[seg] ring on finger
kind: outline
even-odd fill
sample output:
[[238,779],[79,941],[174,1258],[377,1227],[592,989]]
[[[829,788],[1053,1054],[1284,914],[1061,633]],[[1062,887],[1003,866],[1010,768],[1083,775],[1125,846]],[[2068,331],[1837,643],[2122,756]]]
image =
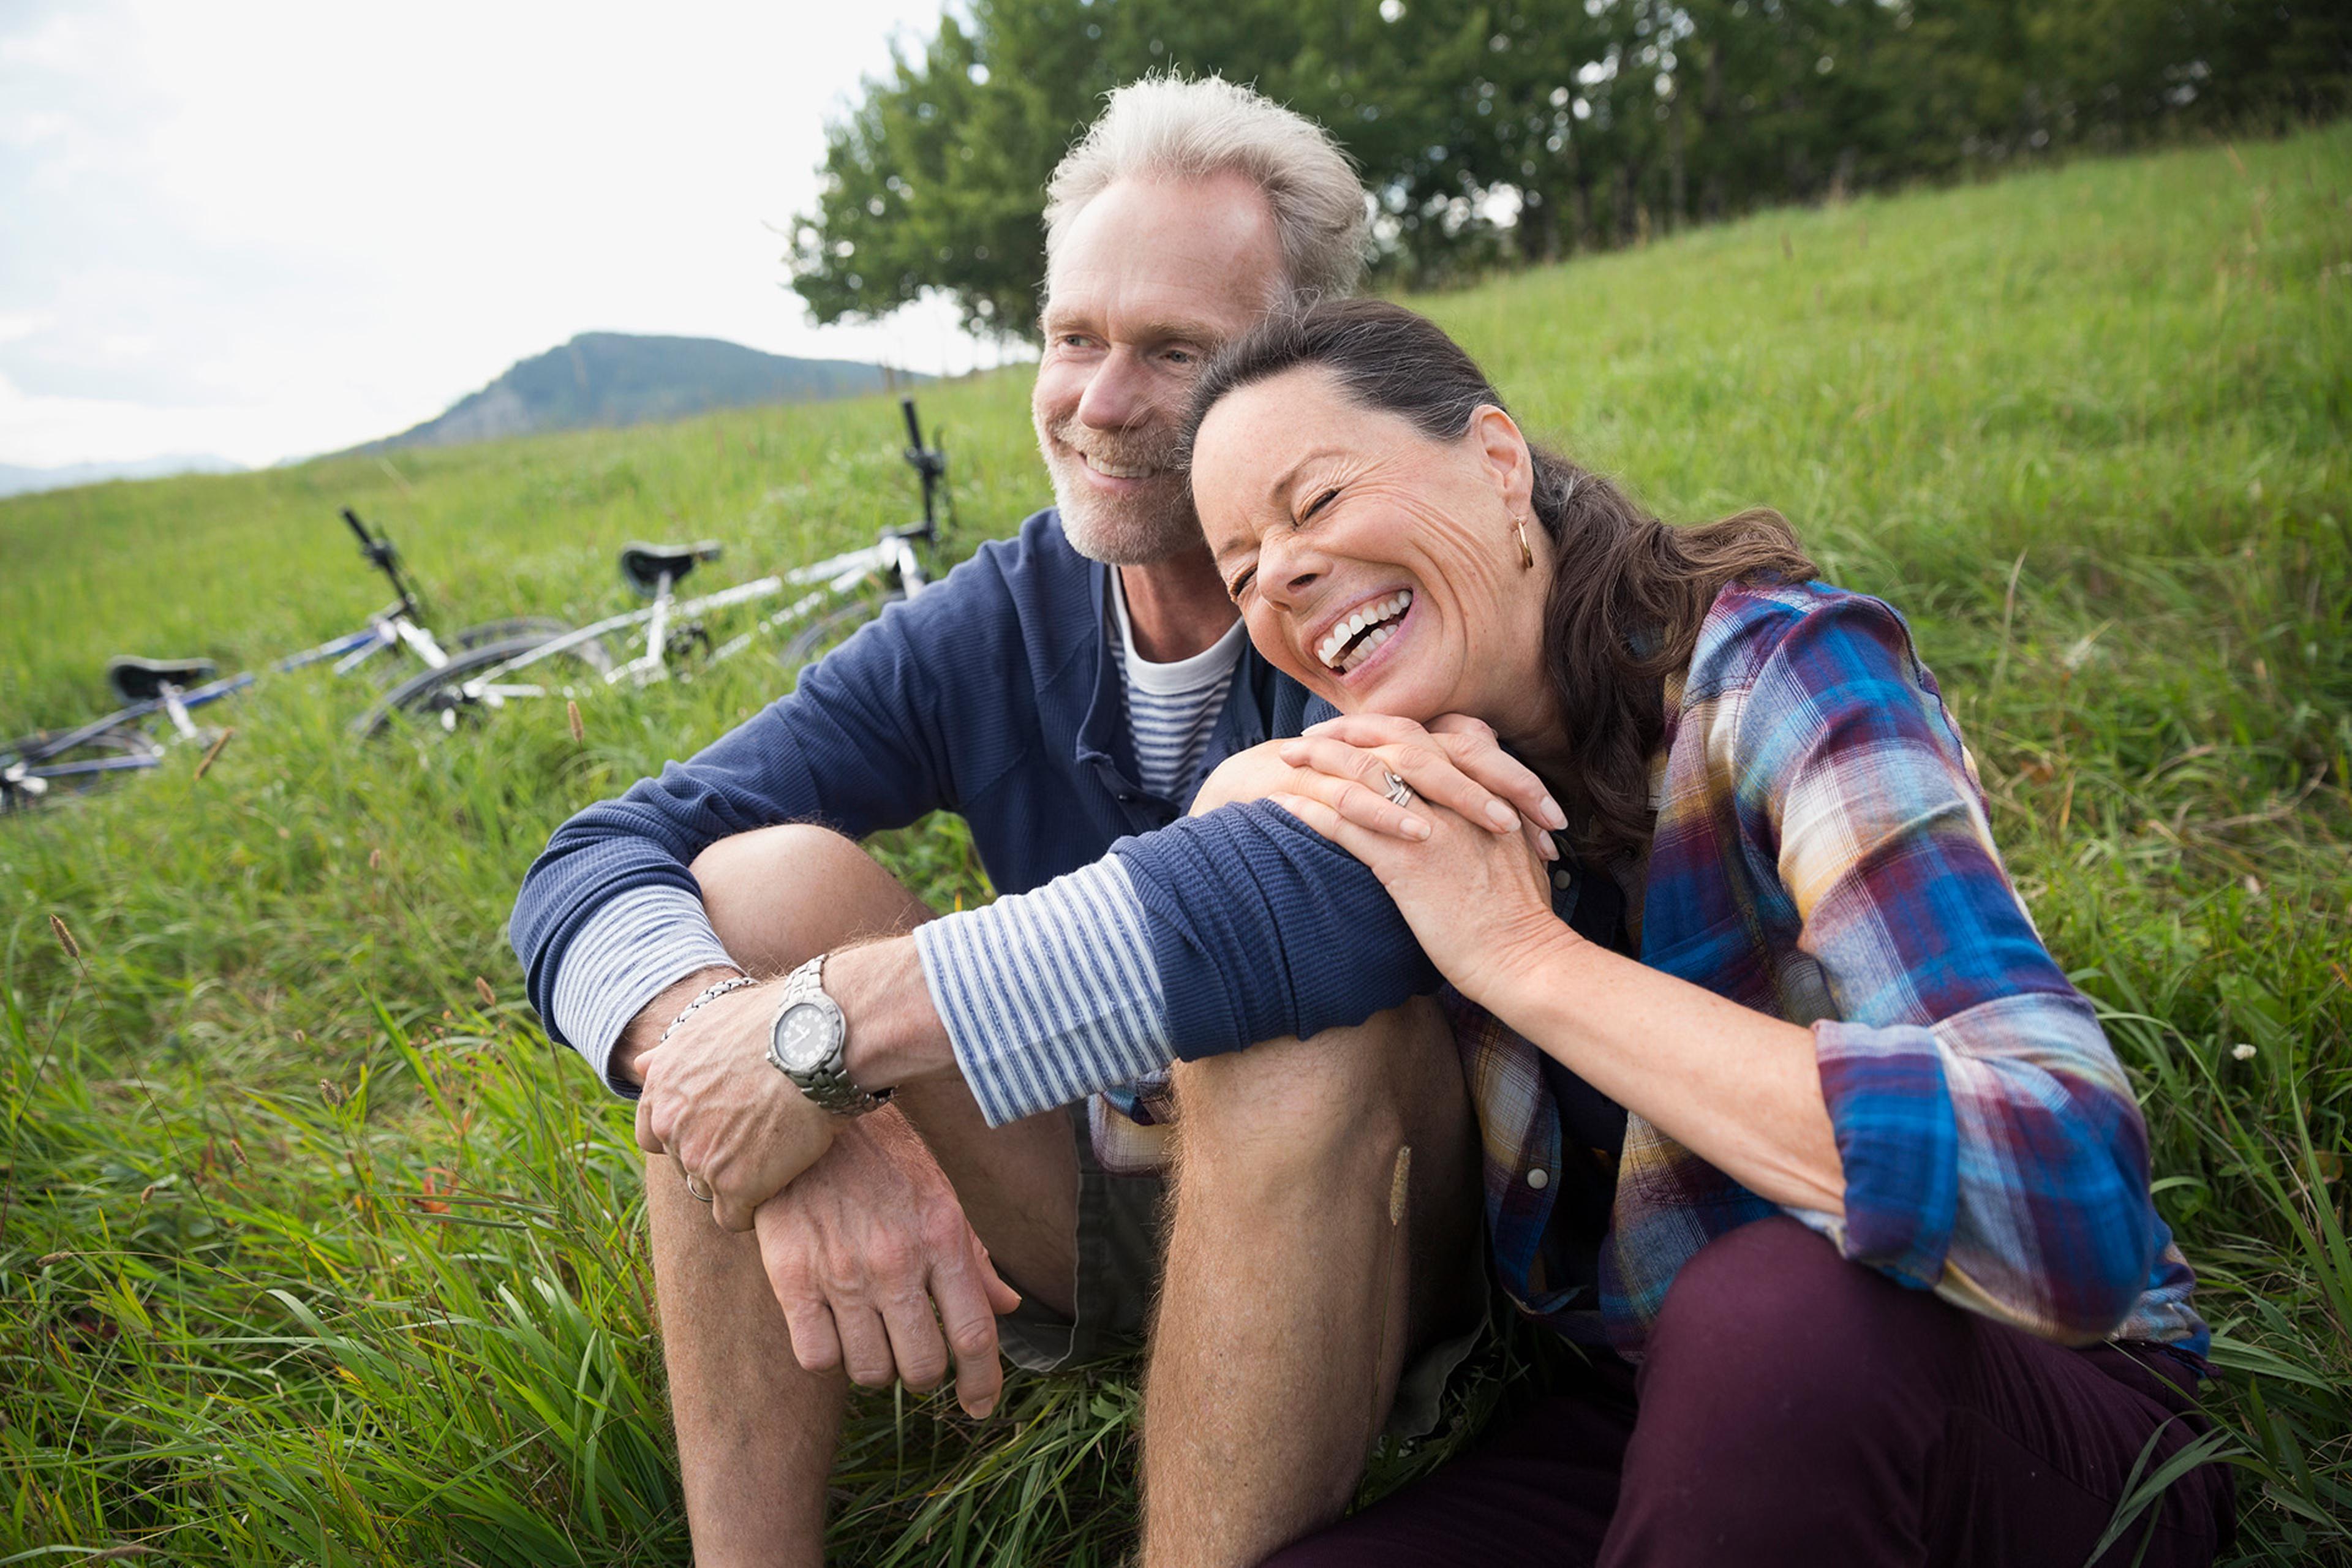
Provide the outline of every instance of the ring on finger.
[[703,1204],[712,1203],[715,1194],[706,1184],[702,1184],[698,1176],[691,1172],[685,1172],[684,1178],[686,1189],[691,1197]]
[[1417,797],[1402,777],[1392,771],[1386,771],[1384,776],[1383,793],[1391,803],[1403,809],[1410,809],[1417,804]]

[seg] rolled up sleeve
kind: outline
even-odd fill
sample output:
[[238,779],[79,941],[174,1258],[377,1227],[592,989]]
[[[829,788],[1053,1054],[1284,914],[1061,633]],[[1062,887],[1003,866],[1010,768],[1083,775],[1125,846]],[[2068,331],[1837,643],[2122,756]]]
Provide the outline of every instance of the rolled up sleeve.
[[1832,1228],[1847,1257],[2057,1342],[2092,1342],[2114,1331],[2147,1285],[2159,1241],[2148,1190],[2146,1129],[2127,1082],[2089,1004],[2056,967],[2001,867],[1965,749],[1898,616],[1877,602],[1857,598],[1803,617],[1761,670],[1740,729],[1737,765],[1752,841],[1771,845],[1802,954],[1818,966],[1832,1020],[1814,1025],[1821,1082],[1846,1171],[1845,1217]]

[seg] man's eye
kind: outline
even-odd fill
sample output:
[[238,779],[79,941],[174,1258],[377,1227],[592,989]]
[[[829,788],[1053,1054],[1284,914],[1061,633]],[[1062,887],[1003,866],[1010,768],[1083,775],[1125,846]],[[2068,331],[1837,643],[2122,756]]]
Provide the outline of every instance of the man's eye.
[[1171,363],[1181,365],[1190,365],[1195,363],[1198,357],[1192,351],[1181,349],[1171,349],[1165,352],[1165,356]]
[[1245,588],[1254,579],[1255,573],[1254,569],[1244,571],[1234,577],[1229,585],[1229,596],[1238,601]]

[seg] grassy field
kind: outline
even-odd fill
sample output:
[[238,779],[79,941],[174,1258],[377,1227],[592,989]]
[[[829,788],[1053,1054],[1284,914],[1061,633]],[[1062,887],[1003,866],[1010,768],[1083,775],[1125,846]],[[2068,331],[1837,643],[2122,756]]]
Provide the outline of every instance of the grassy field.
[[[2201,1274],[2247,1521],[2236,1562],[2352,1563],[2352,1265],[2344,1170],[2352,1072],[2352,126],[2285,141],[2077,166],[1979,187],[1781,214],[1423,302],[1481,353],[1526,420],[1685,520],[1776,504],[1840,580],[1906,608],[1981,759],[2009,861],[2055,952],[2102,1006],[2149,1116],[2160,1205]],[[129,786],[0,824],[0,1563],[129,1557],[214,1563],[609,1563],[685,1560],[626,1118],[537,1028],[501,931],[517,878],[555,822],[721,732],[789,679],[762,657],[681,685],[585,701],[579,742],[560,708],[512,712],[481,732],[361,746],[342,731],[373,689],[319,671],[269,679],[220,713],[237,733],[201,780],[190,748]],[[446,625],[528,612],[585,618],[627,603],[612,562],[625,539],[715,535],[729,544],[711,584],[865,540],[911,506],[890,407],[874,403],[724,414],[680,425],[68,492],[0,502],[0,735],[96,711],[110,652],[204,653],[241,668],[354,626],[382,597],[333,515],[346,502],[392,530]],[[834,1540],[844,1562],[1114,1562],[1132,1521],[1133,1384],[1109,1375],[1026,1384],[982,1426],[932,1398],[864,1401],[838,1475]],[[962,553],[1043,500],[1018,371],[925,392],[951,450]],[[953,823],[888,835],[881,852],[940,905],[987,892]],[[1375,1485],[1431,1461],[1429,1451],[1382,1458]]]

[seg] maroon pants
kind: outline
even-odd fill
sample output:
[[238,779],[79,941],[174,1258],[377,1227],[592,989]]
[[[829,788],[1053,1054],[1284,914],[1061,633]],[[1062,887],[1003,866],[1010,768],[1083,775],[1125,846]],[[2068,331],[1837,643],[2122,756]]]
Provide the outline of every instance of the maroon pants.
[[[1465,1564],[1480,1568],[1661,1565],[2084,1565],[2147,1439],[2160,1429],[2159,1459],[2206,1430],[2186,1367],[2153,1348],[2066,1350],[1899,1286],[1845,1260],[1800,1224],[1784,1217],[1748,1226],[1708,1245],[1675,1279],[1638,1371],[1611,1357],[1460,1458],[1338,1525],[1276,1553],[1269,1568]],[[2209,1465],[2183,1477],[2101,1562],[2156,1568],[2210,1564],[2232,1532],[2233,1496],[2227,1468]]]

